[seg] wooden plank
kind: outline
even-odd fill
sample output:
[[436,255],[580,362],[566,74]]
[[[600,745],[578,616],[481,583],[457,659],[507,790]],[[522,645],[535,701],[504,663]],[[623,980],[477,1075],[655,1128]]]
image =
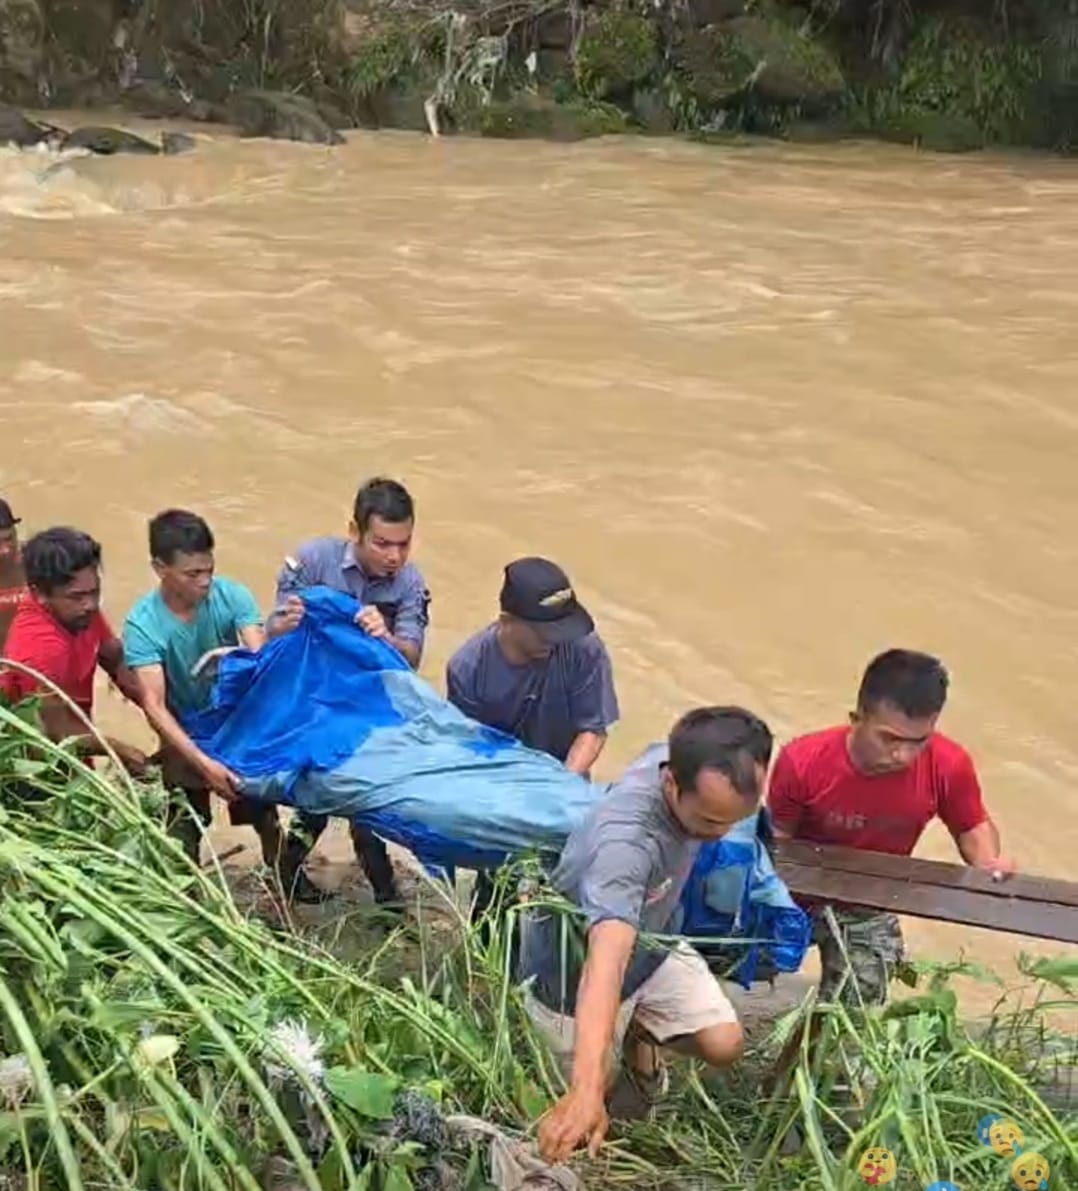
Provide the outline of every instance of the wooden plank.
[[988,874],[964,866],[799,841],[783,841],[777,847],[776,869],[793,894],[804,898],[870,908],[1069,943],[1078,943],[1078,884],[1021,875],[996,882]]
[[779,858],[776,870],[792,892],[800,897],[840,903],[1074,944],[1078,944],[1078,909],[1070,905],[1027,901],[1020,898],[987,896],[981,891],[926,885],[869,875],[860,876],[815,865],[808,866]]
[[1018,874],[1001,881],[994,881],[990,875],[969,866],[799,841],[781,841],[776,852],[780,862],[788,861],[799,865],[822,867],[834,872],[846,872],[856,876],[875,876],[911,883],[977,892],[993,898],[1010,899],[1070,906],[1078,909],[1078,883]]

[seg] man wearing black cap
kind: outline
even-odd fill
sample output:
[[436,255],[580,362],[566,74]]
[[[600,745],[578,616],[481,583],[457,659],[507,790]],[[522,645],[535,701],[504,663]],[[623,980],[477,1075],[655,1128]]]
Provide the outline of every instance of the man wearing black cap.
[[513,735],[532,748],[552,754],[574,772],[587,775],[603,749],[608,731],[619,715],[608,651],[594,630],[594,621],[577,599],[566,572],[545,558],[529,557],[506,566],[498,620],[468,640],[450,659],[447,669],[447,693],[449,700],[469,717]]
[[17,526],[21,520],[14,516],[10,506],[5,500],[0,499],[0,652],[2,652],[9,628],[19,605],[27,594],[26,578],[21,557]]
[[[619,715],[609,656],[591,617],[577,599],[566,572],[549,560],[529,556],[505,567],[498,620],[465,642],[449,660],[446,677],[448,700],[469,717],[518,738],[527,746],[554,756],[572,771],[586,776],[605,746],[607,732]],[[488,873],[480,872],[476,882],[473,920],[484,918],[494,900],[495,884]]]

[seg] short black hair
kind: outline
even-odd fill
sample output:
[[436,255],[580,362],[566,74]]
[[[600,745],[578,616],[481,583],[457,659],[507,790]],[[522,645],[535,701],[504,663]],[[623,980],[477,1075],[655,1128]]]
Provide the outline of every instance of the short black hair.
[[760,793],[756,766],[770,764],[774,738],[766,723],[749,711],[734,705],[697,708],[687,713],[674,725],[669,738],[669,767],[680,792],[694,791],[701,770],[715,770],[726,776],[738,793],[747,798],[757,797]]
[[23,545],[22,558],[27,582],[33,588],[47,595],[53,591],[70,583],[78,572],[90,567],[99,567],[101,562],[101,545],[89,535],[72,527],[54,527],[34,535]]
[[400,523],[414,520],[415,516],[413,499],[405,487],[397,481],[383,477],[375,477],[364,482],[357,491],[353,512],[354,522],[362,535],[369,527],[371,518],[376,516],[389,523]]
[[939,659],[926,653],[897,648],[885,651],[871,661],[864,674],[858,694],[857,707],[860,712],[871,713],[885,702],[912,719],[921,719],[936,715],[943,709],[948,694],[949,678],[947,670]]
[[183,509],[170,509],[157,514],[149,523],[149,546],[151,558],[170,566],[177,554],[203,554],[213,551],[215,544],[213,533],[205,520],[196,514]]

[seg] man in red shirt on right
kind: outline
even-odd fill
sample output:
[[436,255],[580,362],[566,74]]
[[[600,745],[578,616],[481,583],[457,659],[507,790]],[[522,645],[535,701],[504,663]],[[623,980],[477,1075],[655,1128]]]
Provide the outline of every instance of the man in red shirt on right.
[[[949,678],[939,659],[916,651],[893,649],[877,656],[866,669],[850,725],[831,728],[793,740],[781,750],[770,778],[768,804],[777,837],[909,856],[928,823],[937,815],[948,828],[964,861],[1001,879],[1014,871],[1014,864],[1001,854],[999,831],[985,808],[973,761],[961,746],[935,730],[947,698]],[[814,916],[822,967],[820,999],[881,1004],[887,1001],[889,980],[906,957],[899,921],[894,914],[848,906],[832,906],[843,939],[837,939],[819,905],[806,907]],[[847,980],[847,956],[853,980]]]

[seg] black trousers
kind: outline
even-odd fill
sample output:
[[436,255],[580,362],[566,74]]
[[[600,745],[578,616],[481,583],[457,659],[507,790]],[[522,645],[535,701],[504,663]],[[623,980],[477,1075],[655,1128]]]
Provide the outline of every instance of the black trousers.
[[[392,863],[385,845],[379,838],[368,831],[352,825],[350,832],[357,860],[374,891],[376,902],[394,902],[399,900]],[[303,862],[327,827],[331,816],[299,812],[292,821],[287,848],[289,858],[296,867]]]

